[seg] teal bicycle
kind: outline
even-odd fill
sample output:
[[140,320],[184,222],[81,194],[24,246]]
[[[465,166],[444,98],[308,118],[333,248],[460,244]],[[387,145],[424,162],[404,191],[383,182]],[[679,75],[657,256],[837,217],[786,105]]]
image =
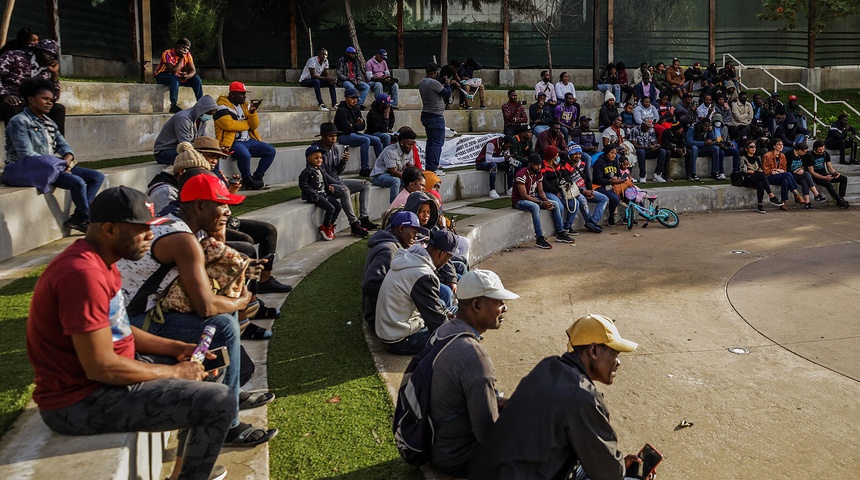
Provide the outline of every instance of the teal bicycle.
[[[625,190],[625,197],[628,201],[625,214],[625,220],[628,229],[632,229],[635,223],[635,218],[637,213],[646,221],[641,227],[646,228],[650,222],[656,221],[667,228],[676,228],[679,224],[679,217],[675,212],[667,208],[662,208],[658,205],[654,205],[654,201],[658,198],[654,195],[647,195],[647,192],[636,187],[632,187]],[[644,206],[647,200],[648,207]]]

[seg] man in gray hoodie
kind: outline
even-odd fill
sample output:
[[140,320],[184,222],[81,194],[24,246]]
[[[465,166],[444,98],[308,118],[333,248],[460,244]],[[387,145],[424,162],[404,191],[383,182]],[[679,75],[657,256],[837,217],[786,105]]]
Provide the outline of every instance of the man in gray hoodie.
[[419,245],[414,245],[407,250],[399,250],[391,262],[391,266],[382,283],[377,300],[375,330],[377,335],[385,344],[390,353],[400,355],[414,355],[424,348],[435,330],[441,326],[448,317],[439,299],[439,280],[435,271],[449,261],[457,247],[457,236],[446,229],[432,232],[426,249]]
[[210,122],[217,108],[215,100],[210,95],[204,95],[193,107],[181,111],[172,116],[164,125],[155,141],[154,148],[154,154],[157,164],[172,165],[178,153],[176,149],[179,143],[186,142],[193,143],[194,139],[200,136],[209,136],[214,137],[214,126]]
[[394,213],[389,220],[387,229],[376,232],[368,240],[368,251],[363,278],[361,283],[364,318],[371,325],[375,325],[376,307],[377,299],[381,285],[390,268],[391,262],[398,250],[409,248],[414,245],[417,234],[428,235],[430,230],[420,226],[419,219],[414,213],[406,211]]

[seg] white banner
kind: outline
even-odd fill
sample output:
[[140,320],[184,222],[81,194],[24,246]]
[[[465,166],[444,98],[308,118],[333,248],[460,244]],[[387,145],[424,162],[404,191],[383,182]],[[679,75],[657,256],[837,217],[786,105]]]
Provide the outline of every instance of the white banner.
[[[455,138],[447,139],[443,145],[440,162],[442,167],[469,164],[473,164],[484,145],[493,138],[502,137],[502,134],[494,133],[481,135],[462,135]],[[418,141],[417,144],[420,156],[423,164],[425,161],[425,153],[426,141]]]

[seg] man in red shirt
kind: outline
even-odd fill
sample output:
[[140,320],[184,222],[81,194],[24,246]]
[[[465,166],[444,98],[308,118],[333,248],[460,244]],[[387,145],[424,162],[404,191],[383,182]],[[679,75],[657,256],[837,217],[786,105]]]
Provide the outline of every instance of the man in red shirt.
[[85,238],[75,242],[50,263],[35,287],[27,325],[27,352],[35,374],[34,399],[46,424],[52,429],[65,435],[87,435],[114,432],[157,431],[184,429],[177,455],[184,457],[180,478],[208,479],[230,426],[236,406],[235,394],[225,385],[202,381],[205,375],[202,364],[188,360],[195,348],[194,344],[157,337],[130,325],[124,304],[121,276],[114,263],[120,259],[139,260],[149,249],[152,238],[149,225],[164,222],[167,218],[153,218],[153,206],[145,194],[126,187],[114,187],[106,190],[96,197],[91,207],[91,220]]
[[[539,154],[533,154],[528,157],[528,165],[517,171],[514,181],[514,187],[511,198],[513,208],[531,213],[536,239],[536,247],[544,249],[551,249],[552,245],[547,242],[542,230],[540,215],[540,209],[548,210],[552,213],[556,234],[556,241],[563,243],[574,243],[573,239],[564,231],[561,213],[563,208],[561,204],[551,200],[545,195],[543,188],[543,177],[541,170],[544,161]],[[556,148],[551,146],[546,148],[554,157],[558,155]]]
[[180,38],[173,49],[166,50],[162,53],[160,62],[154,74],[155,82],[168,86],[171,106],[168,112],[176,113],[182,110],[178,105],[178,92],[180,86],[192,88],[195,94],[196,100],[200,100],[203,95],[201,78],[196,73],[196,68],[190,50],[191,42],[186,38]]
[[519,127],[529,122],[529,118],[525,111],[523,105],[518,102],[518,95],[516,90],[508,90],[508,101],[501,107],[504,123],[504,135],[512,136],[517,134]]

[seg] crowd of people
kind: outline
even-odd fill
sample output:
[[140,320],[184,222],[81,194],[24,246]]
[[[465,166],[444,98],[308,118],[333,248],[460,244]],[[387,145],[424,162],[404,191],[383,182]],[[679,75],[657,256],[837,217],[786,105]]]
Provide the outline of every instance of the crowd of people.
[[[80,166],[64,136],[56,42],[24,30],[0,57],[0,112],[6,122],[6,165],[1,179],[4,184],[69,189],[76,209],[65,225],[86,234],[53,260],[38,282],[28,320],[27,350],[37,378],[33,396],[47,425],[58,432],[75,435],[122,431],[180,429],[178,457],[172,478],[211,478],[221,446],[252,447],[268,442],[278,431],[240,422],[239,410],[261,407],[275,399],[273,393],[242,390],[254,369],[239,340],[271,338],[272,333],[250,321],[281,315],[256,295],[292,291],[272,275],[279,231],[267,222],[233,217],[230,208],[246,199],[238,191],[268,189],[264,176],[275,160],[275,148],[260,137],[260,100],[249,100],[246,85],[235,80],[217,100],[203,93],[186,38],[164,53],[155,80],[169,86],[172,116],[158,134],[153,149],[155,161],[168,167],[150,181],[146,194],[123,186],[100,191],[105,175]],[[485,331],[500,328],[509,301],[516,298],[493,272],[469,268],[469,243],[446,216],[440,192],[444,172],[438,167],[445,136],[444,114],[456,89],[464,109],[476,95],[484,108],[484,85],[473,73],[483,67],[474,60],[427,65],[418,89],[422,100],[421,122],[428,139],[423,160],[417,151],[415,130],[406,125],[394,131],[398,89],[382,49],[362,66],[351,46],[337,62],[337,78],[330,77],[326,49],[307,60],[300,84],[314,89],[320,110],[328,110],[319,89],[328,87],[335,121],[320,123],[318,138],[305,149],[305,166],[298,178],[302,200],[322,210],[321,240],[334,240],[341,211],[345,213],[351,235],[369,240],[361,287],[363,317],[391,355],[417,355],[444,338],[455,337],[437,359],[429,413],[439,423],[430,462],[442,472],[473,478],[583,477],[598,470],[620,479],[634,457],[619,454],[607,410],[593,382],[612,384],[621,353],[635,350],[636,344],[622,338],[612,320],[595,314],[580,318],[568,329],[568,352],[539,362],[509,400],[495,392],[493,364],[480,342]],[[646,159],[657,159],[654,182],[671,182],[669,159],[684,157],[687,180],[697,181],[696,158],[711,157],[711,177],[757,190],[757,211],[764,213],[763,199],[785,210],[788,197],[808,210],[825,199],[820,186],[844,209],[847,179],[836,171],[827,149],[839,150],[841,163],[856,162],[855,131],[841,115],[823,140],[809,146],[805,120],[793,95],[782,105],[777,92],[766,99],[737,90],[738,77],[731,63],[701,71],[698,63],[683,73],[676,58],[670,66],[641,64],[629,82],[623,64],[608,64],[597,87],[606,94],[595,129],[580,107],[567,71],[555,82],[543,71],[528,112],[513,89],[502,107],[504,134],[485,143],[474,166],[489,173],[489,197],[510,194],[511,207],[531,215],[538,248],[552,248],[542,227],[541,210],[551,211],[555,242],[573,243],[578,212],[587,231],[600,234],[603,215],[612,226],[625,189],[647,180]],[[210,348],[225,347],[232,362],[212,371],[190,358],[207,327],[214,327]],[[369,212],[370,186],[389,188],[390,207],[383,212]],[[197,102],[183,111],[176,103],[179,85],[194,88]],[[352,147],[360,148],[359,178],[344,178]],[[239,173],[228,178],[219,167],[228,157],[236,161]],[[365,118],[365,103],[372,89],[375,95]],[[359,193],[358,215],[349,196]],[[342,87],[344,99],[337,104],[335,87]]]

